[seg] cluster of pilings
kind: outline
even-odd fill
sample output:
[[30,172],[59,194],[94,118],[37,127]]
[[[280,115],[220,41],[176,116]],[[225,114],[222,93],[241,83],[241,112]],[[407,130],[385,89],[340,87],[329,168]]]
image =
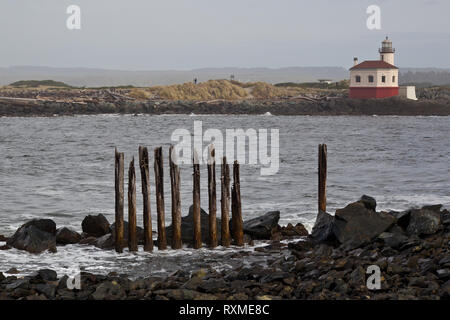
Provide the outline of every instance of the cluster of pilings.
[[[237,160],[233,165],[233,184],[230,193],[230,169],[224,156],[221,167],[221,222],[221,246],[228,247],[232,243],[238,246],[244,246],[242,211],[240,187],[240,167]],[[157,216],[157,242],[159,251],[167,249],[167,244],[165,224],[164,173],[162,147],[154,149],[154,170]],[[139,151],[139,165],[140,169],[143,199],[144,251],[153,252],[152,225],[150,199],[150,177],[148,148],[140,146]],[[116,148],[115,154],[115,248],[117,252],[122,253],[124,245],[124,153],[119,153]],[[180,171],[175,158],[174,149],[171,145],[169,153],[172,211],[172,249],[178,249],[182,248],[181,229]],[[219,245],[216,215],[217,215],[215,150],[212,144],[209,149],[209,154],[207,166],[208,176],[209,224],[209,247],[214,248]],[[136,180],[134,156],[130,163],[128,173],[128,246],[130,253],[138,250],[136,214]],[[200,167],[197,153],[194,149],[193,166],[193,217],[194,221],[193,246],[196,250],[202,247],[200,195]],[[231,203],[231,216],[232,234],[231,236],[228,222],[230,218],[230,201]]]

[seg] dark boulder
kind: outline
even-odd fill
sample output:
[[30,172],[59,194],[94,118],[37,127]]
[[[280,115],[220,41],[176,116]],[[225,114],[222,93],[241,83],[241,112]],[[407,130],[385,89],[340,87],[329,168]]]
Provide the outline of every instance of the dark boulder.
[[387,212],[396,219],[396,224],[406,230],[407,227],[409,223],[410,219],[411,210],[407,210],[399,212],[397,211],[393,211]]
[[57,274],[54,270],[48,269],[42,269],[38,271],[31,275],[32,278],[36,280],[51,281],[57,281]]
[[[181,222],[181,234],[182,242],[185,243],[192,244],[193,240],[194,229],[193,222],[193,206],[191,205],[189,209],[189,212],[187,216],[182,217]],[[201,233],[202,241],[206,244],[209,240],[209,214],[202,209],[201,210]],[[171,243],[172,233],[172,225],[166,227],[166,236],[169,245]],[[221,237],[221,220],[216,217],[217,231],[217,236],[220,243]]]
[[7,242],[7,245],[20,250],[24,250],[29,252],[38,254],[47,250],[54,252],[56,251],[56,225],[51,219],[36,219],[28,222],[21,226]]
[[[280,211],[273,211],[267,213],[262,216],[248,220],[243,222],[243,227],[244,233],[250,235],[253,239],[260,240],[267,240],[271,239],[272,234],[272,230],[278,226],[278,222],[280,218]],[[232,230],[230,225],[230,232]]]
[[425,235],[429,235],[433,234],[437,232],[441,223],[441,216],[439,212],[433,211],[426,209],[412,209],[410,213],[410,220],[407,229],[408,234]]
[[324,243],[322,242],[336,243],[337,241],[336,237],[334,234],[334,223],[335,217],[326,212],[321,211],[317,216],[315,224],[309,237],[310,240],[315,243]]
[[104,215],[100,214],[96,216],[90,215],[89,215],[84,218],[82,222],[82,231],[91,236],[98,237],[100,237],[110,232],[110,224]]
[[[124,233],[123,237],[124,241],[124,245],[126,246],[128,245],[129,229],[129,223],[126,221],[124,221]],[[144,229],[138,226],[136,228],[137,231],[136,231],[138,242],[139,244],[143,244],[144,238]],[[115,223],[113,223],[110,227],[110,233],[112,237],[112,239],[115,239],[116,232],[115,227]],[[102,237],[102,238],[107,239],[106,237]]]
[[357,202],[348,205],[344,208],[336,211],[333,231],[336,237],[341,244],[345,244],[345,247],[349,249],[356,248],[371,241],[392,226],[395,222],[395,218],[386,213],[378,213],[372,210],[367,209],[364,204]]
[[81,235],[78,233],[66,227],[63,227],[56,230],[56,243],[61,245],[74,244],[79,243],[81,239]]
[[409,239],[407,236],[400,233],[395,232],[395,233],[388,232],[384,232],[377,237],[384,242],[384,244],[394,249],[398,249],[402,247],[405,243],[407,243]]
[[376,210],[376,204],[377,206],[376,200],[372,197],[365,195],[364,195],[360,198],[359,202],[363,204],[366,208],[366,209],[374,211]]
[[0,235],[0,242],[5,242],[9,239],[8,238],[2,235]]
[[[107,234],[103,236],[98,238],[97,238],[94,244],[97,247],[106,250],[110,250],[114,249],[115,245],[115,242],[112,234]],[[127,243],[123,243],[124,247],[127,246]]]
[[303,224],[299,223],[294,226],[290,223],[285,227],[281,227],[281,229],[280,231],[283,237],[293,237],[304,236],[308,236],[309,234],[307,230]]

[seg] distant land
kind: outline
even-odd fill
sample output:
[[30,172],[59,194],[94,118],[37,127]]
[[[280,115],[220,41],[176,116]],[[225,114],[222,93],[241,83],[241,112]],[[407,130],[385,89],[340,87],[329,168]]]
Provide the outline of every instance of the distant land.
[[[195,77],[200,82],[217,79],[229,79],[232,74],[238,82],[252,82],[261,81],[274,84],[289,82],[314,82],[320,79],[329,79],[333,81],[339,81],[349,78],[349,71],[342,67],[300,67],[278,68],[206,68],[190,70],[135,71],[80,68],[62,68],[27,66],[16,66],[12,67],[0,68],[0,87],[21,80],[45,80],[50,79],[63,82],[69,85],[80,87],[93,87],[130,85],[144,87],[151,86],[179,84],[192,81]],[[450,85],[450,69],[426,68],[401,68],[400,81],[404,84],[419,84],[423,86],[432,85]]]

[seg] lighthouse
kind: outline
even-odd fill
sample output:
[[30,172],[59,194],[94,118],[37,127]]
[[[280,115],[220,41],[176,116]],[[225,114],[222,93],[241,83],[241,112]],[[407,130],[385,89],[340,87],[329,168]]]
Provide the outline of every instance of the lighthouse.
[[399,69],[394,65],[395,61],[395,50],[393,47],[392,42],[387,36],[379,50],[380,57],[379,60],[370,60],[359,63],[357,58],[354,58],[354,65],[350,70],[350,85],[349,98],[356,98],[365,99],[372,98],[385,98],[399,95],[399,88],[398,81]]

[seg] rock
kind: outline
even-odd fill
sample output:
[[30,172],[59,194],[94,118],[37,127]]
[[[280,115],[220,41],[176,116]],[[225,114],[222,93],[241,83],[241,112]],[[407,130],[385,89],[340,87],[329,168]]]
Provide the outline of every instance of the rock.
[[8,238],[2,235],[0,235],[0,242],[5,242],[9,239]]
[[376,211],[376,204],[377,206],[376,200],[372,197],[365,195],[364,195],[360,198],[359,202],[363,204],[364,205],[366,209],[374,211]]
[[408,225],[410,220],[410,216],[411,210],[405,210],[407,211],[396,212],[398,211],[393,211],[387,212],[396,219],[396,224],[404,229],[406,229]]
[[[189,209],[189,212],[187,216],[182,217],[181,222],[181,234],[182,242],[185,243],[192,244],[193,240],[193,206],[191,205]],[[203,243],[208,243],[209,231],[209,214],[202,209],[201,210],[201,233]],[[170,227],[166,227],[166,232],[167,242],[171,244],[172,230],[172,225],[168,226]],[[221,220],[216,218],[217,230],[218,230],[217,235],[219,243],[221,239]]]
[[18,269],[17,271],[17,269],[13,267],[14,268],[11,268],[7,271],[4,273],[11,274],[18,274],[20,273]]
[[442,269],[436,270],[436,273],[439,278],[439,279],[444,280],[444,281],[449,279],[450,277],[450,269],[446,268],[448,269]]
[[412,209],[410,215],[410,220],[407,229],[408,234],[427,235],[435,234],[438,230],[440,225],[441,219],[440,213],[434,211],[423,209]]
[[50,269],[42,269],[38,271],[32,276],[36,279],[40,279],[46,281],[57,281],[57,273],[54,271]]
[[443,213],[442,216],[442,224],[445,225],[450,225],[450,213]]
[[263,216],[248,220],[243,222],[243,227],[244,233],[250,235],[253,239],[260,240],[270,240],[272,233],[272,229],[278,227],[278,222],[280,218],[280,211],[273,211],[265,214]]
[[377,237],[382,240],[386,245],[392,247],[390,248],[398,249],[410,239],[406,236],[398,233],[394,233],[384,232]]
[[423,205],[422,210],[427,210],[432,211],[438,213],[440,213],[443,206],[442,204],[438,204],[436,205],[432,205],[424,206]]
[[8,245],[2,245],[4,246],[0,246],[0,251],[3,251],[10,250],[12,247]]
[[5,278],[5,277],[1,271],[0,273],[0,282],[2,282]]
[[97,238],[95,237],[86,237],[88,238],[84,238],[79,241],[79,244],[82,245],[95,245],[97,241]]
[[[123,245],[126,246],[124,247],[128,246],[129,226],[129,225],[128,221],[124,221],[124,233],[123,237],[124,241]],[[143,244],[144,238],[144,229],[138,226],[136,228],[137,232],[136,230],[137,237],[139,244]],[[115,223],[113,223],[110,227],[110,233],[112,236],[113,241],[114,241],[116,232],[115,229]]]
[[96,289],[92,296],[95,300],[121,300],[125,298],[126,297],[126,293],[124,289],[115,281],[108,281],[99,285]]
[[96,216],[90,215],[89,215],[84,218],[82,222],[82,228],[83,232],[87,233],[88,235],[96,237],[100,237],[106,234],[110,233],[110,224],[104,215],[100,214]]
[[282,236],[287,237],[306,236],[310,235],[309,234],[307,230],[304,226],[303,224],[299,223],[294,227],[290,222],[286,227],[282,227],[281,230],[281,232]]
[[337,240],[334,233],[334,223],[335,217],[326,212],[321,211],[318,215],[315,224],[309,237],[312,242],[319,243],[326,242],[331,243],[335,243]]
[[37,284],[36,287],[36,291],[43,294],[48,298],[54,298],[56,293],[56,288],[57,286],[53,284]]
[[81,235],[78,233],[66,227],[63,227],[56,230],[56,243],[61,245],[74,244],[78,243],[81,239]]
[[28,289],[30,284],[30,283],[29,279],[19,279],[7,285],[6,285],[5,289],[8,290],[15,290],[19,288],[24,289]]
[[95,241],[94,245],[99,248],[106,250],[110,250],[114,249],[115,245],[115,242],[112,234],[107,234],[99,238],[95,239]]
[[356,248],[371,241],[389,228],[395,223],[395,219],[391,215],[384,213],[378,213],[367,209],[361,202],[356,202],[336,211],[333,231],[336,237],[341,244],[345,244],[346,248],[351,249]]
[[8,245],[17,249],[26,251],[37,254],[48,250],[56,253],[56,224],[52,220],[46,219],[35,219],[26,223],[19,228],[12,237],[8,239],[7,244]]

